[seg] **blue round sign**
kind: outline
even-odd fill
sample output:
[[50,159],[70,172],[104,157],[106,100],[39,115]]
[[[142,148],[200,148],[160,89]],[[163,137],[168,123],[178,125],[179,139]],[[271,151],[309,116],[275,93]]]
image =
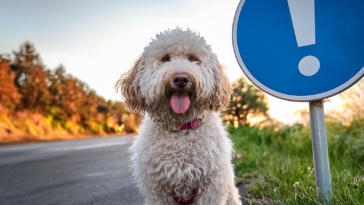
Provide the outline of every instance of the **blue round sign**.
[[346,89],[359,80],[364,75],[364,1],[360,0],[351,1],[341,0],[242,0],[237,9],[234,20],[233,29],[233,46],[238,61],[242,69],[249,79],[262,90],[272,95],[283,99],[295,101],[311,101],[325,98],[336,94]]

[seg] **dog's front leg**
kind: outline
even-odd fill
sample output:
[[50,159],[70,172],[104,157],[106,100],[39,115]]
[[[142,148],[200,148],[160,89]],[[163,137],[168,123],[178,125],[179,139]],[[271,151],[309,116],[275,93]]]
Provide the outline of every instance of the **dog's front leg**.
[[146,202],[146,204],[144,205],[173,205],[176,203],[173,200],[172,196],[168,197],[160,197],[157,199],[155,199],[148,197],[145,198]]
[[238,189],[234,186],[232,186],[230,191],[228,197],[226,201],[226,205],[241,205],[242,203],[240,199],[240,194],[239,196]]
[[229,166],[229,168],[227,172],[229,173],[230,177],[229,176],[226,180],[228,191],[227,189],[228,196],[225,204],[228,205],[241,205],[242,203],[240,199],[240,197],[238,189],[235,185],[234,178],[234,174],[232,166]]
[[196,205],[240,205],[242,204],[240,200],[239,201],[239,196],[234,193],[229,193],[228,196],[224,196],[220,194],[216,194],[219,193],[214,191],[220,191],[218,190],[209,190],[211,191],[206,191],[198,200]]
[[196,198],[196,205],[225,205],[226,196],[227,195],[223,193],[221,187],[223,187],[225,185],[222,183],[211,183],[207,188],[206,190],[202,191],[202,193],[198,194]]
[[215,177],[215,181],[211,182],[207,188],[207,189],[198,194],[196,198],[196,205],[242,205],[238,191],[234,183],[233,172],[232,170],[229,170],[224,173],[227,173],[226,176],[232,176],[218,180]]
[[223,205],[224,203],[224,198],[219,195],[214,194],[214,192],[205,192],[197,202],[196,205]]

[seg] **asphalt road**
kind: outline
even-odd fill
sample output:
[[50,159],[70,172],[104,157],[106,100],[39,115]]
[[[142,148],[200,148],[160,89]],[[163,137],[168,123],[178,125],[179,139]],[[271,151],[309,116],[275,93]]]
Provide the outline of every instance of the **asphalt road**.
[[[133,138],[129,136],[115,137],[62,141],[0,146],[0,205],[94,205],[142,205],[144,201],[132,182],[131,178],[131,174],[128,169],[129,157],[127,153],[127,149],[131,144]],[[240,187],[240,193],[244,192],[243,187]]]
[[131,145],[132,137],[110,137],[106,138],[90,139],[16,145],[0,146],[0,205],[71,205],[75,204],[80,205],[117,205],[143,205],[143,200],[132,182],[128,168],[129,161],[127,153],[127,148]]

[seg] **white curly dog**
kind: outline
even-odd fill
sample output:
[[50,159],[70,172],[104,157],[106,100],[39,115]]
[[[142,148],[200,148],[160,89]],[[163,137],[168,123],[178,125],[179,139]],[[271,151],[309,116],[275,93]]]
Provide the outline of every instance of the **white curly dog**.
[[151,41],[130,71],[122,75],[116,86],[121,90],[126,105],[131,111],[145,114],[141,127],[141,132],[130,149],[132,156],[132,171],[138,186],[148,205],[168,205],[183,204],[206,205],[241,205],[240,197],[234,183],[234,177],[233,166],[231,162],[233,152],[232,145],[227,132],[221,121],[219,112],[228,105],[231,93],[231,87],[223,67],[203,38],[190,30],[183,30],[178,28],[160,33]]

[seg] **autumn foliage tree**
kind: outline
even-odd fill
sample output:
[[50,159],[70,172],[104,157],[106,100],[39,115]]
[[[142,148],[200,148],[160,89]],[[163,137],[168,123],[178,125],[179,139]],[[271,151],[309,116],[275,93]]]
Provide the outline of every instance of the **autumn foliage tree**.
[[14,61],[11,67],[17,73],[15,82],[19,92],[22,95],[21,100],[20,109],[30,109],[38,111],[44,111],[49,99],[49,95],[47,79],[48,79],[49,73],[44,67],[41,63],[40,59],[38,54],[36,54],[33,45],[27,42],[21,46],[19,52],[13,52],[15,56]]
[[[39,55],[31,43],[27,42],[20,46],[19,50],[13,52],[14,58],[0,56],[0,105],[11,111],[27,113],[36,113],[44,116],[51,122],[53,127],[62,127],[72,133],[76,130],[85,134],[96,134],[120,131],[118,127],[123,123],[126,129],[132,131],[136,131],[135,126],[140,120],[140,116],[129,118],[137,123],[131,123],[132,126],[127,127],[125,120],[130,114],[126,112],[122,102],[107,101],[99,95],[84,82],[74,76],[67,74],[65,68],[61,65],[53,70],[47,69],[42,63]],[[78,126],[82,128],[74,128]]]
[[265,94],[253,85],[248,83],[246,79],[242,77],[233,83],[233,93],[230,102],[229,106],[223,115],[223,120],[227,124],[231,124],[235,126],[240,125],[249,125],[252,119],[262,118],[266,118],[268,109],[267,100]]
[[0,104],[8,109],[13,110],[15,107],[20,101],[21,96],[19,93],[17,88],[14,83],[16,77],[15,73],[11,71],[10,64],[8,59],[2,56],[0,56]]

